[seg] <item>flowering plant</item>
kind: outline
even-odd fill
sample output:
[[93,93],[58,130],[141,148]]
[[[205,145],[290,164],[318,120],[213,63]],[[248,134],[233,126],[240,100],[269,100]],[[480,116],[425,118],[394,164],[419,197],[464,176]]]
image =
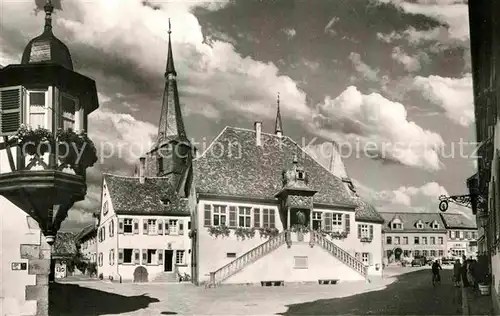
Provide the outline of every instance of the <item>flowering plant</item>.
[[59,148],[59,157],[65,164],[73,166],[78,166],[84,169],[93,166],[97,159],[97,152],[94,144],[87,135],[85,131],[76,132],[71,129],[64,130],[58,128],[56,136]]
[[39,151],[42,155],[49,150],[54,141],[54,137],[51,131],[47,129],[39,127],[34,129],[30,126],[24,125],[26,124],[21,124],[15,136],[18,140],[18,142],[21,147],[23,154],[34,155]]
[[276,236],[279,234],[279,230],[276,228],[264,227],[266,228],[260,228],[259,231],[261,238],[271,238]]
[[241,238],[241,240],[249,239],[254,237],[255,235],[255,229],[253,228],[251,228],[237,227],[234,232],[237,237]]
[[219,225],[221,226],[214,226],[208,227],[208,231],[210,236],[215,236],[216,239],[218,236],[227,237],[230,235],[230,230],[227,226],[223,225]]

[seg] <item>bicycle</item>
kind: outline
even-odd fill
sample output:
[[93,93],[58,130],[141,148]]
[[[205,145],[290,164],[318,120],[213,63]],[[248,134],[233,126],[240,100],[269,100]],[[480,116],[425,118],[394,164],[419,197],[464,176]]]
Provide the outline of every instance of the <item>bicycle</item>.
[[440,278],[438,274],[434,273],[433,272],[432,283],[433,287],[437,286],[436,285],[436,284],[440,284]]

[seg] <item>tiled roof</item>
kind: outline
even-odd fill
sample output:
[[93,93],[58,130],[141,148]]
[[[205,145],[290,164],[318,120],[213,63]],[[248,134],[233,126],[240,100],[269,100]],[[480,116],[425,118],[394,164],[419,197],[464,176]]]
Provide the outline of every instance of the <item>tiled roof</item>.
[[476,223],[470,220],[465,216],[461,214],[440,214],[444,223],[446,226],[446,228],[453,229],[477,229],[477,227]]
[[92,223],[83,228],[75,237],[75,240],[79,241],[82,240],[86,238],[93,233],[97,233],[97,228],[95,224],[96,223]]
[[[179,198],[174,189],[172,189],[168,178],[164,177],[160,178],[145,178],[145,182],[141,184],[138,177],[128,177],[108,174],[104,174],[103,177],[108,189],[114,210],[118,214],[142,215],[143,214],[156,215],[183,214],[191,214],[188,207],[187,200]],[[163,201],[168,199],[170,203],[167,206]]]
[[52,255],[55,256],[66,256],[76,254],[77,250],[75,240],[75,233],[71,232],[65,232],[59,231],[57,234],[56,239],[53,246]]
[[[402,212],[398,213],[394,212],[380,212],[380,214],[385,220],[383,227],[383,232],[446,232],[446,228],[440,216],[440,214],[436,213],[417,213],[407,212],[409,213]],[[399,217],[403,224],[403,230],[395,229],[391,229],[390,224],[395,217]],[[439,225],[439,229],[432,229],[431,224],[436,221]],[[420,221],[424,224],[423,229],[418,229],[416,225]]]
[[341,179],[332,174],[314,159],[289,137],[285,136],[279,137],[275,134],[261,133],[261,146],[256,146],[256,132],[252,130],[230,127],[226,127],[205,152],[194,163],[196,192],[224,195],[267,199],[274,200],[274,195],[282,189],[282,171],[291,167],[294,155],[297,154],[298,162],[303,166],[308,176],[310,188],[318,191],[314,196],[315,203],[338,206],[356,207],[356,219],[360,220],[381,221],[382,219],[375,209],[359,199],[352,197],[344,185]]

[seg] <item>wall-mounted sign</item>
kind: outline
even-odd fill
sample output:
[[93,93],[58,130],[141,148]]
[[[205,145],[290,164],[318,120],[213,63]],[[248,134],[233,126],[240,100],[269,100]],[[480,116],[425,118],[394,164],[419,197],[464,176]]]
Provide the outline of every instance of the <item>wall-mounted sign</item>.
[[170,243],[167,244],[167,249],[171,250],[172,248],[172,244]]
[[12,270],[27,270],[27,263],[21,262],[13,262],[11,266]]

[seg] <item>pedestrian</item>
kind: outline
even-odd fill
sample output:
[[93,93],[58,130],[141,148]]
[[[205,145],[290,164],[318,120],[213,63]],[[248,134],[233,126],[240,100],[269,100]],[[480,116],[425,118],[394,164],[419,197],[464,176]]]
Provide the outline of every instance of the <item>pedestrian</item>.
[[467,265],[468,263],[466,258],[464,254],[463,258],[463,262],[461,267],[461,271],[462,283],[464,287],[468,287],[469,285],[468,279],[467,276]]
[[468,259],[467,273],[467,277],[470,284],[473,288],[474,290],[475,286],[474,269],[474,260],[470,259],[469,261]]
[[456,259],[453,269],[453,281],[455,286],[458,287],[460,286],[461,272],[461,267],[460,260],[458,259]]

